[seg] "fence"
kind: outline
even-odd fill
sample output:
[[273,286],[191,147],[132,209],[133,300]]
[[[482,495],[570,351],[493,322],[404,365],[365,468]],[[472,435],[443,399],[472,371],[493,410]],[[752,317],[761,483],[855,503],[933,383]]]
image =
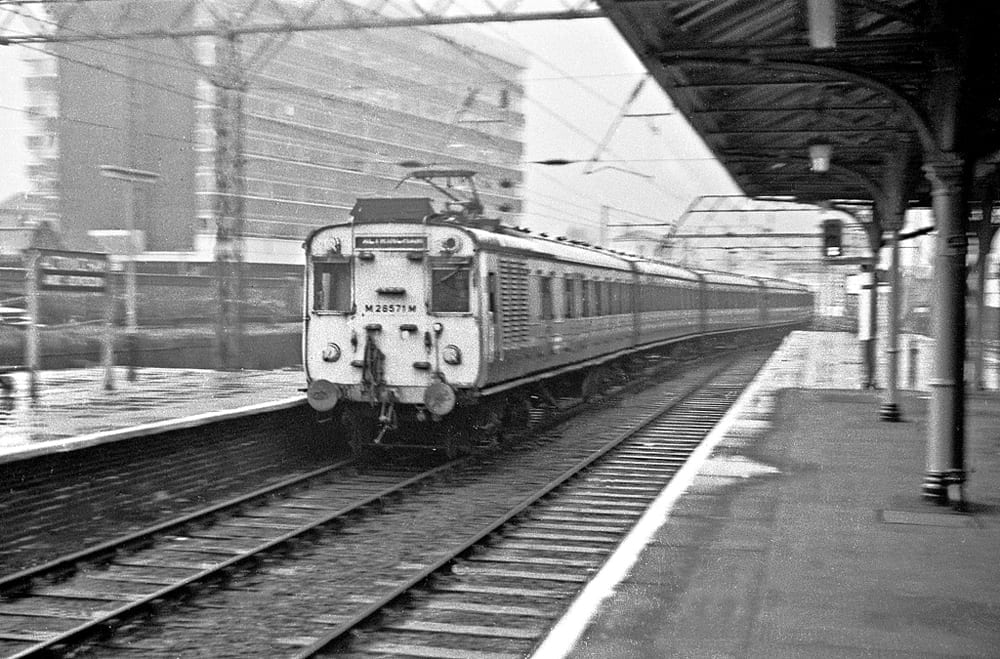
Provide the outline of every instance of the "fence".
[[[137,321],[140,326],[194,324],[214,322],[218,313],[217,278],[210,274],[169,274],[140,272],[137,276]],[[243,278],[243,299],[241,311],[246,322],[294,322],[302,319],[302,277],[290,273],[283,276],[256,276],[251,273]],[[48,325],[56,325],[104,320],[105,310],[101,295],[44,291],[39,298],[39,322]],[[24,269],[15,267],[0,267],[0,299],[23,301],[25,282]],[[115,320],[119,324],[124,316],[124,275],[117,272],[111,276],[112,294],[116,297]]]

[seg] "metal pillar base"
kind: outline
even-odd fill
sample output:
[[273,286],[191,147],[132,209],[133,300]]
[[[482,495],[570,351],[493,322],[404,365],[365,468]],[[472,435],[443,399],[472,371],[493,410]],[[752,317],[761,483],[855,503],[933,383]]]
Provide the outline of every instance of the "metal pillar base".
[[889,422],[900,422],[902,419],[901,412],[898,404],[891,402],[885,402],[880,405],[879,414],[879,420]]
[[941,505],[947,505],[948,501],[948,493],[945,474],[941,472],[926,472],[922,486],[922,497],[929,502]]
[[962,470],[951,470],[947,472],[926,472],[922,488],[922,497],[929,502],[941,505],[950,505],[957,510],[964,510],[966,506],[964,486],[966,479],[966,473]]
[[965,499],[965,493],[966,471],[955,469],[946,472],[946,482],[948,497],[948,501],[955,510],[963,511],[967,509],[967,503]]

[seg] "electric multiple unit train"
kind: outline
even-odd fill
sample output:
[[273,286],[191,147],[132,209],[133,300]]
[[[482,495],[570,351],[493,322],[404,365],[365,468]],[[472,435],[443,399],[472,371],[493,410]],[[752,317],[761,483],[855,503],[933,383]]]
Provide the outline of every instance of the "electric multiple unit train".
[[[793,325],[807,321],[813,313],[813,296],[805,286],[785,281],[697,271],[564,239],[531,234],[482,217],[478,196],[463,201],[453,198],[444,210],[436,210],[429,198],[359,198],[347,221],[315,230],[306,241],[304,359],[309,404],[317,411],[339,413],[355,450],[373,443],[391,444],[400,426],[425,430],[413,434],[450,447],[456,432],[494,439],[504,429],[524,424],[539,390],[591,383],[608,365],[646,350],[695,337]],[[446,191],[434,180],[471,179],[472,171],[435,169],[415,175]]]

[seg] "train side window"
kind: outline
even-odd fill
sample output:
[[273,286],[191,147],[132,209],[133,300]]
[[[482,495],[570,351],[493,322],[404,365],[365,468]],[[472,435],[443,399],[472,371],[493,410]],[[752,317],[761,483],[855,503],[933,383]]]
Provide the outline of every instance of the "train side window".
[[432,281],[431,290],[431,312],[470,312],[470,267],[468,263],[461,264],[436,265],[431,268]]
[[488,297],[488,309],[490,313],[496,313],[497,309],[496,300],[496,293],[497,289],[496,282],[496,273],[492,272],[489,272],[487,277]]
[[581,317],[587,317],[591,315],[591,282],[588,280],[581,280],[582,296],[582,304],[580,313]]
[[575,281],[568,274],[564,279],[564,318],[570,318],[574,317]]
[[314,265],[313,276],[313,310],[321,311],[349,312],[351,308],[351,262],[338,262],[316,261]]
[[543,275],[539,277],[541,312],[541,319],[548,320],[554,319],[555,315],[554,311],[552,289],[552,277]]

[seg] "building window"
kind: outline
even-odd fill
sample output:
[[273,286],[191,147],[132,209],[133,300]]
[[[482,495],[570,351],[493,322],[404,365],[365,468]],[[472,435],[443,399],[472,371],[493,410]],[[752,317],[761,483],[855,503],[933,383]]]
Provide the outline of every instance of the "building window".
[[273,183],[273,198],[277,199],[294,200],[295,198],[295,187],[292,185],[284,183]]

